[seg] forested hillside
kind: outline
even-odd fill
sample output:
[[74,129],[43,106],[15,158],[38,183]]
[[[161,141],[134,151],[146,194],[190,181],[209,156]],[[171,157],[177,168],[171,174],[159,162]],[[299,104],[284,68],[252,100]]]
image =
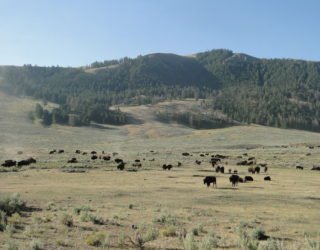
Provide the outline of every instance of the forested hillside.
[[102,123],[123,124],[128,122],[126,115],[118,110],[110,110],[110,106],[116,104],[141,104],[154,103],[164,100],[188,98],[196,98],[207,99],[213,109],[226,114],[227,119],[247,123],[255,123],[272,126],[288,128],[295,128],[319,131],[320,111],[320,63],[299,60],[283,59],[260,59],[244,54],[238,54],[228,50],[213,50],[188,57],[171,54],[152,54],[138,57],[134,59],[126,58],[119,60],[96,62],[89,66],[81,68],[41,67],[26,65],[22,67],[8,66],[0,66],[0,88],[10,94],[31,96],[41,100],[50,101],[60,104],[60,108],[57,108],[49,113],[51,122],[66,123],[70,114],[79,116],[79,124],[87,124],[91,121]]

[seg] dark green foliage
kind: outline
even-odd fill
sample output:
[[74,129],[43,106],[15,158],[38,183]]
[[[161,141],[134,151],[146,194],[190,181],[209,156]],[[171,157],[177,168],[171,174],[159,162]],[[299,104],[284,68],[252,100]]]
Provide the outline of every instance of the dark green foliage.
[[[93,63],[90,67],[84,68],[41,67],[27,65],[20,67],[9,66],[0,68],[0,74],[3,83],[1,89],[13,94],[26,95],[60,104],[59,110],[45,111],[42,107],[36,106],[35,117],[42,119],[45,125],[56,123],[75,125],[85,125],[91,122],[118,124],[129,123],[129,118],[119,110],[111,110],[110,106],[117,104],[148,104],[166,100],[187,98],[212,99],[212,110],[219,110],[227,116],[227,120],[248,123],[254,123],[278,127],[303,129],[320,131],[319,121],[320,117],[320,63],[299,60],[279,59],[260,59],[244,54],[238,54],[228,50],[213,50],[190,57],[179,56],[171,54],[154,54],[138,57],[134,59],[126,58],[116,60]],[[187,113],[171,117],[161,114],[160,119],[179,122],[197,128],[209,126],[202,123],[208,119],[201,116],[196,117]],[[77,120],[70,121],[70,115]]]

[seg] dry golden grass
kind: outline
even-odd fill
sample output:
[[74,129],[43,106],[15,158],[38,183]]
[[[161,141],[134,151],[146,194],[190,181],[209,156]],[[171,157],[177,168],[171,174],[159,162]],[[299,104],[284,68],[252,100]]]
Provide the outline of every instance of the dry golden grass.
[[[203,229],[195,239],[200,242],[207,233],[212,232],[217,236],[219,249],[238,249],[239,236],[235,229],[244,221],[250,229],[263,228],[268,236],[284,241],[288,249],[306,249],[304,238],[305,233],[315,240],[319,231],[319,216],[320,204],[319,187],[320,173],[309,170],[312,165],[320,162],[320,148],[309,149],[307,145],[318,145],[320,134],[293,130],[284,130],[259,126],[241,126],[223,129],[197,131],[172,124],[167,125],[154,121],[146,107],[128,107],[124,109],[145,118],[144,124],[116,127],[111,126],[107,129],[85,128],[74,128],[59,126],[48,128],[27,121],[26,113],[34,107],[35,100],[12,98],[0,93],[0,100],[5,104],[0,111],[0,140],[0,161],[10,158],[19,160],[33,155],[39,161],[32,167],[25,167],[19,172],[0,173],[0,197],[19,192],[29,206],[41,209],[23,213],[21,227],[11,234],[7,232],[0,233],[0,243],[1,247],[10,238],[23,249],[28,249],[31,242],[35,239],[40,240],[45,249],[95,249],[86,243],[86,237],[96,232],[100,232],[106,236],[106,245],[112,248],[133,248],[132,243],[127,236],[134,240],[138,229],[132,229],[132,224],[140,228],[144,225],[155,228],[161,232],[168,230],[170,222],[178,232],[189,231],[201,225]],[[223,162],[226,169],[236,169],[241,176],[247,175],[247,167],[235,165],[244,152],[256,157],[257,162],[267,163],[272,182],[263,181],[264,173],[254,176],[255,182],[241,184],[236,188],[232,188],[228,180],[229,174],[216,174],[209,163],[210,155],[217,153],[231,156]],[[81,156],[74,154],[75,149],[91,151],[119,152],[118,156],[128,162],[126,168],[129,169],[134,159],[141,158],[143,166],[137,172],[117,171],[115,162],[93,161],[89,160],[89,155]],[[162,232],[158,238],[145,245],[161,249],[182,249],[183,245],[178,236],[166,237]],[[100,225],[81,220],[81,215],[77,215],[73,212],[74,208],[85,205],[91,208],[90,214],[100,217],[107,223]],[[63,166],[73,167],[65,162],[72,157],[77,157],[79,163],[74,165],[82,167],[86,166],[87,173],[70,173],[62,172]],[[207,188],[201,180],[207,175],[216,175],[218,182],[218,189]],[[73,215],[74,226],[68,227],[60,222],[61,216],[66,213]],[[63,148],[67,153],[50,155],[48,151],[54,148]],[[171,163],[175,166],[172,171],[163,171],[161,165],[165,163]],[[161,216],[172,221],[165,223],[156,223]],[[301,171],[294,169],[297,164],[305,165],[305,170]],[[183,157],[181,152],[191,152],[193,156]],[[196,159],[204,161],[199,167],[194,163]],[[198,155],[206,151],[209,155],[203,158]],[[178,161],[182,162],[182,167],[175,167]],[[22,155],[17,154],[17,150],[24,150]]]

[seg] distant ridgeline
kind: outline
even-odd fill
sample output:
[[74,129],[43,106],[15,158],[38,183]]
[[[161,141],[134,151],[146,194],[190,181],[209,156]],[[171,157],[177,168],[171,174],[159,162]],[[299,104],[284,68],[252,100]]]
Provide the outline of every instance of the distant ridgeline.
[[[81,68],[41,67],[26,65],[22,67],[8,66],[0,67],[1,89],[16,95],[26,95],[60,104],[60,107],[48,112],[52,122],[69,124],[71,115],[76,120],[75,125],[86,125],[92,121],[100,123],[123,124],[128,122],[127,116],[118,110],[112,110],[108,107],[117,104],[143,104],[156,103],[163,100],[191,98],[207,99],[211,109],[223,113],[227,120],[243,123],[252,123],[285,128],[293,128],[320,131],[320,63],[299,60],[281,59],[259,59],[248,55],[234,53],[228,50],[213,50],[188,57],[171,54],[152,54],[138,57],[134,59],[126,58],[119,60],[96,62],[89,66]],[[190,118],[181,116],[178,120],[187,120]],[[167,119],[174,116],[170,115],[164,118],[162,114],[161,119]]]

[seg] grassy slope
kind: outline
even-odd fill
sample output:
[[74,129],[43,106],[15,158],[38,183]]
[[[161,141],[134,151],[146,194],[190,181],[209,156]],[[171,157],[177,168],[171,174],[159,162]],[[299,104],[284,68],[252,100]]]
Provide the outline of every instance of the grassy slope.
[[[2,195],[19,192],[28,204],[44,209],[48,202],[53,202],[57,210],[54,212],[45,210],[31,213],[31,217],[22,218],[25,225],[34,228],[31,238],[20,230],[12,236],[20,246],[26,246],[34,238],[39,238],[48,249],[57,249],[62,241],[70,245],[64,249],[89,249],[82,238],[94,231],[105,231],[111,235],[112,242],[116,245],[120,234],[134,235],[130,225],[149,224],[162,212],[167,211],[178,218],[181,227],[188,230],[202,222],[206,231],[212,231],[221,237],[219,245],[225,248],[234,249],[237,242],[237,235],[233,229],[242,221],[248,222],[253,228],[263,227],[270,236],[286,240],[288,244],[298,246],[303,243],[303,234],[307,233],[315,237],[318,229],[318,213],[320,208],[318,190],[319,174],[308,170],[313,164],[319,162],[319,148],[310,149],[301,143],[318,143],[320,138],[319,134],[293,130],[284,130],[259,126],[242,126],[223,129],[197,131],[172,124],[168,125],[156,122],[146,107],[128,107],[123,109],[145,120],[143,124],[118,127],[106,129],[61,127],[44,128],[38,124],[31,124],[27,119],[26,112],[32,109],[35,102],[28,99],[19,99],[0,94],[1,105],[0,114],[1,127],[0,160],[12,157],[18,159],[36,155],[38,160],[36,168],[47,168],[39,171],[30,169],[19,173],[0,173],[0,189]],[[266,162],[269,166],[269,173],[273,180],[269,184],[263,181],[263,174],[254,176],[256,182],[249,184],[241,184],[237,190],[231,190],[228,175],[214,174],[206,156],[200,167],[194,164],[195,159],[201,159],[196,152],[224,153],[232,157],[225,164],[227,168],[237,169],[242,176],[247,174],[246,167],[236,166],[237,156],[245,152],[257,158],[259,162]],[[137,158],[147,158],[143,165],[143,170],[136,173],[114,171],[115,163],[87,162],[88,157],[72,154],[76,148],[83,150],[104,150],[108,152],[116,151],[129,162]],[[87,204],[94,209],[94,213],[106,219],[118,221],[120,227],[109,224],[101,226],[83,222],[75,215],[75,227],[68,229],[59,223],[59,216],[65,212],[71,213],[74,206]],[[77,156],[81,163],[99,167],[84,174],[74,174],[62,173],[59,169],[71,156]],[[158,247],[182,247],[177,238],[161,238],[151,243]],[[213,174],[218,176],[218,190],[207,189],[202,182],[202,176]],[[169,172],[162,171],[160,166],[164,163],[175,163],[180,160],[184,165]],[[53,148],[65,148],[68,152],[64,155],[48,155],[48,150]],[[300,172],[294,169],[295,164],[302,164],[308,169]],[[180,156],[183,151],[193,152],[193,156],[188,158]],[[49,222],[36,222],[36,217],[50,218]],[[0,234],[0,246],[6,239],[6,234]],[[17,150],[24,150],[24,155],[16,155]],[[197,240],[201,240],[205,233],[201,233]],[[133,204],[135,209],[128,209],[129,204]],[[292,144],[287,148],[278,146]],[[149,153],[152,148],[157,153]],[[152,157],[157,160],[151,162]],[[157,225],[159,229],[165,227]]]

